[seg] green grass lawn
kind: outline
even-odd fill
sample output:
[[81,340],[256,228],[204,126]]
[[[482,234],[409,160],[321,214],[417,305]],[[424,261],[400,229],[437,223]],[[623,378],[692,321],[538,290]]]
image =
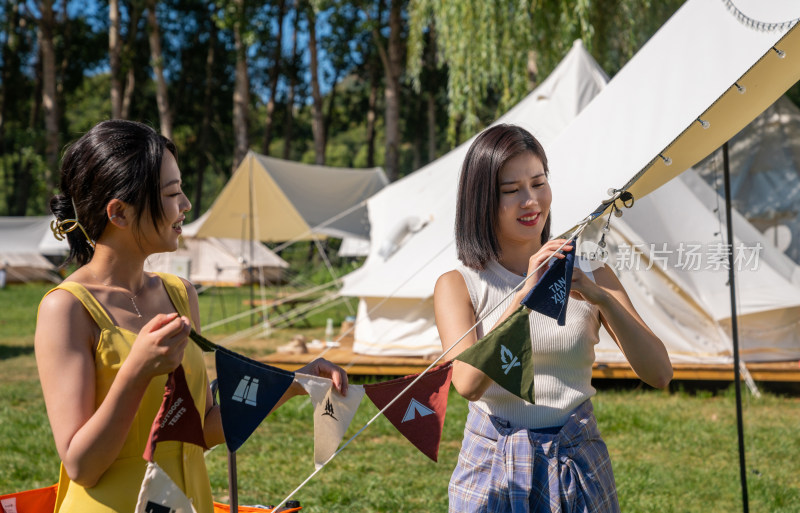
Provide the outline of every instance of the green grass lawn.
[[[613,387],[600,383],[594,407],[614,464],[619,497],[623,512],[741,512],[734,395],[731,388],[715,394],[708,391],[683,391],[676,385],[670,393],[627,386]],[[308,512],[376,512],[447,511],[447,483],[457,458],[467,409],[466,402],[451,390],[438,464],[424,457],[383,418],[379,418],[295,496]],[[38,382],[32,347],[36,305],[48,286],[10,286],[0,292],[0,494],[53,484],[57,480],[58,462]],[[745,437],[750,511],[763,513],[800,512],[800,397],[765,393],[759,400],[744,392]],[[267,418],[240,450],[238,462],[239,504],[268,504],[280,501],[314,471],[312,408],[308,398],[295,398]],[[275,333],[270,339],[232,347],[249,356],[257,345],[272,346],[298,332],[321,337],[326,317],[340,319],[349,313],[343,305],[310,318],[311,329],[289,328]],[[206,457],[215,500],[228,502],[227,455],[223,447],[212,450]],[[363,426],[378,410],[365,397],[346,438]],[[229,316],[242,301],[233,291],[228,291]],[[214,307],[201,295],[201,311],[204,316]],[[224,337],[228,330],[210,331],[209,338]]]

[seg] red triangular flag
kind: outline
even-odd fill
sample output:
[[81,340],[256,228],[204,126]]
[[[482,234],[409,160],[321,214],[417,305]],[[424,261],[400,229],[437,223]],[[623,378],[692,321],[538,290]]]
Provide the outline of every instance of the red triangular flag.
[[149,438],[143,456],[148,461],[152,462],[157,442],[163,441],[179,441],[194,444],[207,449],[204,438],[201,418],[188,387],[183,366],[179,365],[173,372],[169,373],[165,387],[164,396],[161,407],[153,422]]
[[[402,434],[424,454],[434,461],[438,460],[438,452],[445,415],[453,362],[448,362],[433,369],[427,373],[385,411],[384,415],[398,430]],[[392,380],[364,386],[366,394],[380,411],[404,390],[419,374],[415,374]]]

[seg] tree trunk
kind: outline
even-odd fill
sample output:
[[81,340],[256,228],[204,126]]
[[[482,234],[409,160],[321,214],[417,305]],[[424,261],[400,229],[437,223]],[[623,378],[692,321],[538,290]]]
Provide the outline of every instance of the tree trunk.
[[58,165],[59,147],[58,110],[56,92],[56,74],[55,53],[53,40],[54,24],[54,15],[52,7],[52,0],[42,0],[41,5],[41,19],[39,20],[38,35],[42,58],[43,95],[42,102],[45,112],[46,148],[45,152],[48,171],[45,177],[45,182],[48,190],[53,190],[55,186],[53,178]]
[[427,95],[427,124],[428,146],[428,162],[432,162],[436,157],[436,109],[435,94],[433,91],[429,91]]
[[148,7],[149,40],[152,65],[155,74],[157,87],[156,92],[161,134],[171,140],[172,138],[172,121],[168,98],[167,84],[164,78],[163,69],[163,56],[161,48],[161,39],[159,25],[156,12],[156,0],[149,0]]
[[264,136],[262,147],[262,153],[269,156],[274,120],[275,100],[277,93],[277,88],[280,74],[282,54],[283,22],[286,10],[286,0],[280,0],[279,4],[278,23],[278,31],[275,51],[273,68],[270,75],[270,97],[267,104],[266,113]]
[[[19,3],[13,1],[11,6],[7,6],[6,26],[0,29],[6,33],[6,37],[2,47],[2,60],[3,64],[0,70],[0,155],[6,154],[5,133],[5,123],[7,116],[9,102],[7,101],[13,97],[12,88],[16,83],[12,84],[12,75],[19,76],[20,62],[18,54],[18,38],[17,31],[20,19],[19,12]],[[5,181],[10,184],[10,179]]]
[[383,64],[386,84],[385,89],[385,155],[384,166],[388,180],[393,181],[399,177],[399,108],[400,76],[402,69],[402,52],[401,33],[402,27],[401,0],[391,0],[389,19],[389,36],[387,48],[383,45],[378,30],[374,29],[373,34]]
[[202,211],[202,192],[205,169],[208,163],[208,149],[211,127],[212,105],[212,98],[214,78],[215,52],[215,48],[217,41],[217,27],[213,19],[210,23],[209,46],[207,51],[205,77],[203,112],[200,135],[198,145],[199,150],[194,200],[192,209],[193,213],[193,219],[197,221]]
[[[435,96],[436,88],[431,79],[427,90],[427,124],[428,146],[428,162],[432,162],[436,157],[436,103]],[[435,23],[431,22],[429,26],[429,37],[425,62],[430,77],[435,76],[437,65],[437,39]]]
[[126,82],[124,86],[120,116],[123,119],[129,119],[132,100],[136,82],[134,61],[135,49],[134,51],[138,30],[139,20],[142,13],[142,9],[139,1],[132,1],[130,7],[131,13],[128,34],[123,51],[123,55],[127,62]]
[[338,82],[340,73],[340,69],[335,69],[331,91],[328,96],[327,112],[324,117],[323,122],[323,139],[325,147],[324,151],[327,155],[327,146],[329,139],[329,130],[333,119],[335,106],[336,94],[336,86]]
[[234,25],[234,38],[236,55],[235,84],[233,98],[233,123],[235,144],[232,170],[235,171],[248,152],[249,146],[248,116],[249,100],[249,80],[246,53],[246,44],[243,38],[244,8],[245,0],[235,0],[236,11]]
[[315,163],[319,165],[324,165],[325,161],[325,146],[324,123],[323,104],[319,86],[316,31],[316,18],[313,6],[309,5],[307,10],[308,14],[309,47],[310,53],[310,65],[313,105],[313,111],[312,130],[314,142],[315,154]]
[[375,141],[377,110],[378,80],[377,72],[370,72],[370,89],[368,101],[368,109],[366,119],[367,123],[366,127],[367,161],[367,167],[375,167]]
[[284,139],[283,158],[288,160],[291,155],[291,149],[293,125],[294,113],[294,101],[297,78],[297,74],[294,66],[297,56],[297,38],[300,16],[298,6],[295,4],[295,16],[292,40],[292,54],[291,58],[292,66],[292,72],[290,78],[290,83],[287,98],[286,119]]
[[111,82],[111,102],[112,118],[117,119],[121,118],[122,107],[123,85],[120,78],[121,70],[120,10],[119,9],[119,0],[109,0],[109,55]]

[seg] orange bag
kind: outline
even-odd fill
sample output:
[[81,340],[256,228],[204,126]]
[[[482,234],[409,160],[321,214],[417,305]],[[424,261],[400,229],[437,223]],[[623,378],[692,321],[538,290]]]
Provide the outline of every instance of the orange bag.
[[[4,513],[53,513],[57,492],[57,483],[48,487],[30,490],[4,495],[0,495],[0,511]],[[273,511],[265,509],[245,506],[239,506],[238,511],[242,513],[269,513]],[[214,513],[230,513],[230,505],[214,502]],[[291,513],[300,511],[302,507],[281,509],[281,513]]]
[[[266,509],[244,506],[239,506],[237,510],[241,513],[270,513],[274,510],[270,509]],[[215,503],[214,504],[214,513],[230,513],[230,506],[226,504]],[[291,513],[300,511],[303,507],[299,507],[295,508],[281,508],[278,513]]]
[[0,511],[7,513],[52,513],[54,509],[55,505],[57,490],[57,484],[48,487],[30,490],[4,495],[0,495]]

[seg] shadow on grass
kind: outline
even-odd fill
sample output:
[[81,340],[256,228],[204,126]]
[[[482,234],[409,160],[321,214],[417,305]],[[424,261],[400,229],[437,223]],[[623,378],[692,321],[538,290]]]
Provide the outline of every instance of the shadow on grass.
[[14,346],[0,345],[0,360],[8,359],[20,356],[30,355],[34,353],[34,348],[31,346]]

